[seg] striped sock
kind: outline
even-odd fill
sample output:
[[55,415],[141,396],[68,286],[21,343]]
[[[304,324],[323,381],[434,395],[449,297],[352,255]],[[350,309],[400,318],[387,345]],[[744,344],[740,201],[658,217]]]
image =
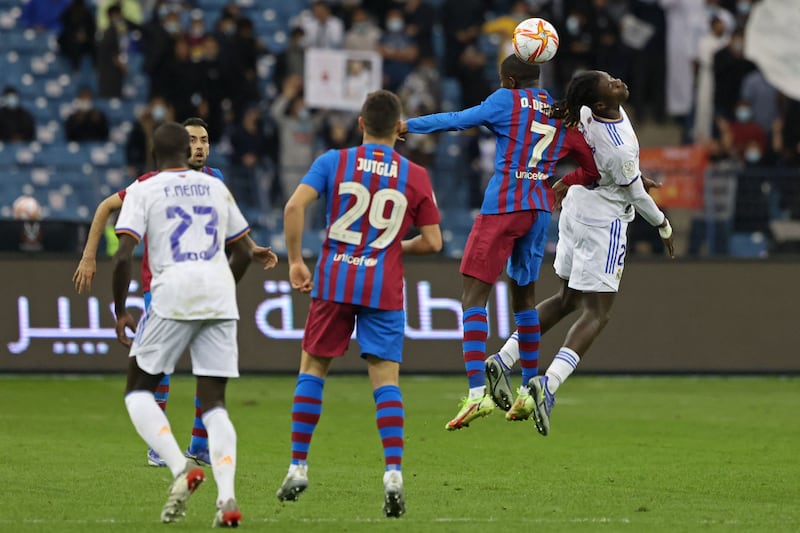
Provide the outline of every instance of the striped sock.
[[197,395],[195,395],[195,416],[193,424],[189,449],[190,453],[195,454],[208,449],[208,436],[207,431],[202,419],[202,413]]
[[472,307],[463,312],[463,355],[470,389],[485,387],[485,361],[486,342],[488,334],[487,312],[484,307]]
[[170,382],[170,375],[165,375],[159,383],[154,394],[155,401],[161,409],[162,411],[166,412],[168,398],[169,394]]
[[566,347],[562,347],[556,355],[553,361],[547,369],[546,374],[549,378],[547,382],[549,391],[554,394],[558,388],[569,376],[576,368],[581,359],[576,352]]
[[404,412],[401,392],[398,386],[392,385],[387,385],[374,390],[373,394],[376,405],[376,422],[384,451],[385,465],[385,470],[401,470],[402,459],[404,447],[403,435],[404,425]]
[[538,313],[535,309],[514,313],[514,317],[517,325],[518,331],[520,362],[522,374],[522,382],[523,386],[527,386],[529,380],[537,375],[538,371],[538,364],[540,337],[540,326]]
[[306,464],[311,439],[320,417],[322,406],[323,389],[325,380],[313,375],[302,373],[298,375],[292,408],[292,431],[291,435],[292,447],[292,453],[291,464]]

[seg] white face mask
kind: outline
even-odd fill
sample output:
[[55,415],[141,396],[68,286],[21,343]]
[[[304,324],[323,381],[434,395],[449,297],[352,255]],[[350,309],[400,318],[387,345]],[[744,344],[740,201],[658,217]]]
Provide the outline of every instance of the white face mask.
[[752,111],[749,107],[744,106],[736,108],[735,113],[736,117],[739,122],[748,122],[752,117]]
[[152,116],[154,120],[160,122],[166,119],[167,111],[165,107],[161,105],[156,105],[152,110]]
[[755,147],[751,147],[746,149],[744,153],[744,157],[747,162],[752,163],[756,163],[761,160],[762,154],[759,148]]
[[391,32],[401,32],[404,28],[404,21],[399,18],[393,18],[387,21],[387,30]]
[[4,102],[5,106],[11,109],[16,109],[19,105],[19,96],[14,93],[8,93],[4,98]]
[[84,99],[77,99],[74,104],[75,109],[81,111],[87,111],[92,109],[92,101]]

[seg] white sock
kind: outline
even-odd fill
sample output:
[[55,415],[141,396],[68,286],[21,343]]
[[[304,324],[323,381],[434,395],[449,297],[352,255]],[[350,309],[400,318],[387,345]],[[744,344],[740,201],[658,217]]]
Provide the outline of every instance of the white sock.
[[562,347],[558,352],[546,372],[548,378],[548,389],[553,395],[558,388],[572,373],[580,362],[580,358],[576,352],[566,347]]
[[152,392],[137,390],[125,395],[125,404],[132,422],[138,433],[147,444],[157,453],[170,469],[174,477],[181,473],[186,465],[186,460],[172,433],[169,422],[165,414],[159,407]]
[[210,459],[213,473],[218,490],[218,507],[229,499],[234,498],[234,482],[236,466],[236,453],[237,437],[235,429],[229,418],[227,410],[222,407],[216,407],[202,414],[202,420],[207,429]]
[[518,334],[516,330],[507,340],[499,352],[499,356],[504,364],[511,370],[520,358]]
[[482,398],[486,393],[486,386],[481,386],[479,387],[475,387],[469,389],[468,399],[473,400],[471,399]]

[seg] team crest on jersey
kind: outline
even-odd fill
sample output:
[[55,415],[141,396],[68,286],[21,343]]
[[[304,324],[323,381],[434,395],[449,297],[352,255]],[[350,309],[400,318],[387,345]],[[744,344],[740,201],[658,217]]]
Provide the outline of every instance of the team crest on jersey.
[[636,175],[636,165],[634,160],[624,161],[622,171],[623,169],[623,174],[626,178],[631,179]]

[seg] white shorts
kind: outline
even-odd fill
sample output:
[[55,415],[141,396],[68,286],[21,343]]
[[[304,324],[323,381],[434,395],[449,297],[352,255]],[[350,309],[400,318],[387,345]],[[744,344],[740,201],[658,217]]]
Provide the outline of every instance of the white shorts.
[[139,368],[151,375],[163,374],[172,374],[178,361],[187,347],[190,349],[193,375],[198,376],[239,378],[238,365],[237,320],[232,319],[218,320],[195,320],[187,321],[162,318],[151,310],[144,314],[139,323],[129,356],[136,357]]
[[568,288],[584,292],[618,292],[623,271],[626,252],[626,241],[627,223],[617,219],[605,226],[591,226],[581,223],[562,211],[559,221],[559,234],[554,265],[555,272],[560,278],[568,280]]

